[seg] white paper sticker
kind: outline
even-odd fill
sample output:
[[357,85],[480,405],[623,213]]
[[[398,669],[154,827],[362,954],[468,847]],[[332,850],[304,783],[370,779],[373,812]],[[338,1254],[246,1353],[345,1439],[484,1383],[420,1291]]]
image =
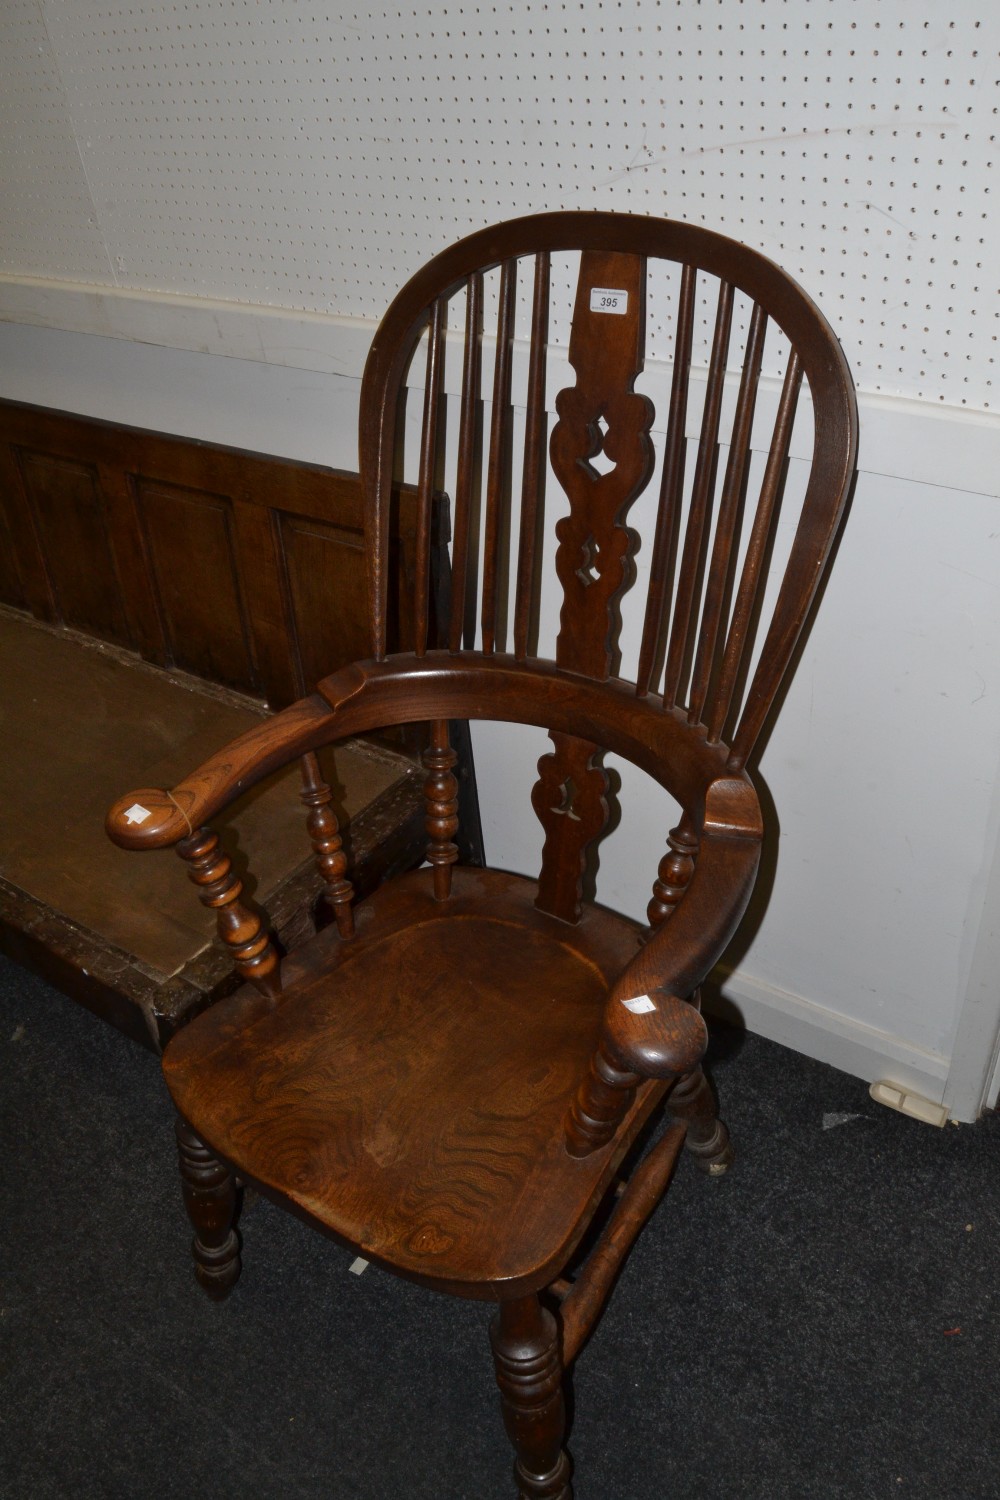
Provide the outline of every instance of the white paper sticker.
[[628,305],[628,290],[595,287],[590,290],[590,311],[622,315],[626,314]]
[[640,1014],[656,1011],[657,1007],[647,994],[627,999],[623,999],[621,1002],[623,1006],[633,1013]]
[[151,814],[150,810],[135,802],[130,808],[125,811],[124,815],[126,822],[130,825],[143,823]]
[[348,1269],[351,1274],[358,1275],[362,1274],[367,1268],[369,1264],[367,1260],[361,1257],[357,1257],[351,1264]]

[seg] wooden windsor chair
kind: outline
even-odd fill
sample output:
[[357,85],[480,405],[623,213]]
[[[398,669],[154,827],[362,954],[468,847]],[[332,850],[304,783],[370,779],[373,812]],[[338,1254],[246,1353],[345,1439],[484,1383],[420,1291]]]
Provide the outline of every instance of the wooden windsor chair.
[[[706,1039],[697,992],[742,917],[758,863],[763,824],[747,766],[830,553],[855,467],[856,417],[851,378],[837,341],[816,307],[780,269],[754,252],[701,228],[638,216],[557,212],[476,233],[436,257],[396,296],[374,339],[361,391],[360,458],[367,508],[372,656],[319,682],[316,691],[230,745],[173,790],[132,792],[108,813],[110,837],[137,850],[175,844],[247,983],[189,1024],[167,1047],[163,1069],[177,1109],[181,1172],[198,1279],[212,1297],[225,1297],[241,1272],[234,1218],[239,1185],[247,1182],[379,1265],[437,1290],[498,1303],[490,1337],[521,1497],[569,1497],[561,1378],[591,1330],[625,1253],[664,1190],[683,1139],[707,1172],[725,1171],[731,1148],[700,1067]],[[427,720],[427,867],[394,880],[354,907],[340,838],[314,752],[340,736]],[[309,828],[337,922],[281,961],[206,824],[239,792],[299,756]],[[447,722],[454,717],[538,725],[552,738],[530,800],[545,833],[539,878],[455,866],[456,800]],[[656,876],[646,926],[583,899],[585,863],[609,813],[602,751],[616,751],[666,788],[682,809]],[[386,655],[390,496],[406,379],[419,340],[427,345],[419,457],[420,527],[413,590],[417,645],[410,654]],[[451,601],[444,620],[432,619],[430,518],[448,412],[455,442]],[[651,549],[630,677],[618,663],[619,617],[636,541],[624,515],[657,472]],[[589,1258],[571,1281],[565,1270],[641,1129],[664,1099],[673,1122],[633,1172]],[[633,388],[643,368],[647,300],[670,347],[665,440],[654,446],[652,402]],[[547,489],[547,393],[560,339],[560,286],[575,273],[568,360],[576,374],[555,399]],[[556,606],[546,617],[542,511],[557,508]],[[491,391],[484,389],[484,321],[494,348]],[[515,337],[523,262],[527,339]],[[786,547],[775,591],[766,580],[783,535]],[[797,522],[787,521],[793,477],[801,500]],[[550,655],[537,644],[558,613]]]

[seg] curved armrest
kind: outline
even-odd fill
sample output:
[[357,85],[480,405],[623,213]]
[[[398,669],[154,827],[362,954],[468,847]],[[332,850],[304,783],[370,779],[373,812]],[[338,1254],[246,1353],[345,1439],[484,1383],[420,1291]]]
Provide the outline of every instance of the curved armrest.
[[704,834],[691,883],[673,914],[652,935],[615,983],[605,1009],[603,1032],[610,1052],[620,1066],[644,1077],[666,1078],[689,1071],[699,1062],[707,1040],[702,1020],[687,999],[720,957],[744,913],[752,888],[760,856],[760,840],[750,835]]
[[117,800],[107,814],[105,828],[112,841],[125,849],[149,849],[170,846],[191,835],[230,802],[284,764],[330,740],[337,709],[316,694],[299,701],[238,737],[170,791],[159,789],[139,789]]
[[572,1156],[583,1157],[611,1141],[633,1098],[635,1089],[643,1080],[676,1078],[698,1067],[707,1045],[707,1031],[700,1013],[687,999],[720,956],[746,907],[759,859],[760,839],[751,832],[705,832],[690,885],[672,915],[654,933],[621,974],[606,1003],[598,1044],[566,1118],[566,1148]]

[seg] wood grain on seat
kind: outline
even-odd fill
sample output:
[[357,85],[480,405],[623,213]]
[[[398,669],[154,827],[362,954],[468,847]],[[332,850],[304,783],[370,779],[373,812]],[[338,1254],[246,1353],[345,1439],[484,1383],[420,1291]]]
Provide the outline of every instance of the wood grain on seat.
[[[598,1037],[608,985],[638,948],[640,928],[611,912],[593,909],[573,927],[536,910],[537,883],[492,871],[458,870],[450,902],[435,902],[430,870],[394,881],[356,909],[357,940],[344,945],[330,932],[300,956],[296,975],[285,974],[283,1001],[270,1010],[248,989],[219,1004],[172,1044],[163,1066],[179,1109],[243,1176],[296,1204],[337,1235],[397,1269],[481,1297],[547,1284],[567,1260],[595,1191],[600,1194],[633,1131],[613,1149],[576,1162],[561,1145],[561,1124]],[[635,1125],[653,1103],[644,1095]]]

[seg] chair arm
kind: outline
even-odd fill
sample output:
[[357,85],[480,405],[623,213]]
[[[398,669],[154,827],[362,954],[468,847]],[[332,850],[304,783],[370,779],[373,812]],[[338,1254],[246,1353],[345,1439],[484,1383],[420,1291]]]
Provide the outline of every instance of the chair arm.
[[699,1061],[707,1041],[703,1021],[688,999],[720,957],[744,913],[753,885],[760,855],[760,842],[756,837],[710,834],[703,837],[691,882],[675,911],[651,936],[616,981],[606,1006],[602,1031],[610,1053],[619,1065],[644,1077],[666,1078],[690,1071]]
[[700,1013],[688,998],[720,956],[746,908],[759,859],[760,840],[751,834],[707,833],[703,837],[692,881],[672,915],[657,929],[614,984],[605,1007],[599,1041],[566,1118],[566,1148],[571,1155],[582,1158],[610,1142],[633,1100],[636,1087],[644,1080],[677,1078],[697,1067],[707,1047],[707,1031]]
[[331,731],[337,710],[317,694],[302,699],[257,725],[219,751],[172,790],[140,789],[118,799],[108,811],[105,824],[108,837],[122,848],[137,850],[163,848],[189,837],[231,802],[277,768],[336,737]]

